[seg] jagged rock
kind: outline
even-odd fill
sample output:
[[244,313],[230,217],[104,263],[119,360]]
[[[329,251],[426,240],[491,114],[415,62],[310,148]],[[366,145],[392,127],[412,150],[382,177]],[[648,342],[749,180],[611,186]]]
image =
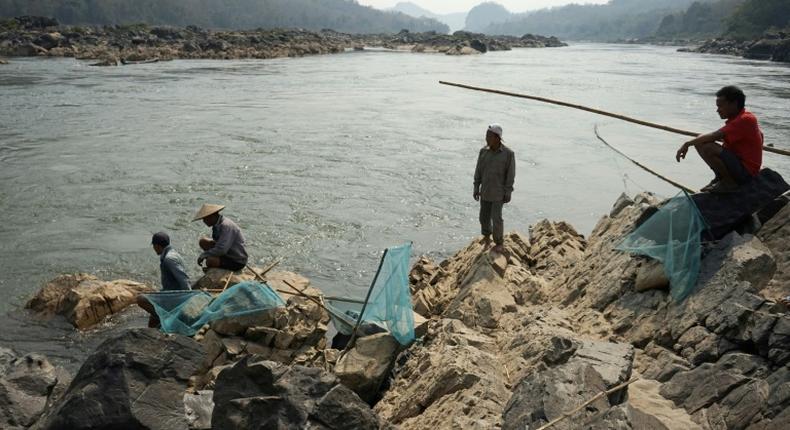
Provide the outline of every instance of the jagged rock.
[[634,204],[634,200],[630,198],[626,193],[622,193],[617,200],[610,211],[609,216],[610,218],[614,218],[618,216],[622,210]]
[[353,348],[337,361],[334,371],[342,383],[356,393],[366,402],[371,403],[375,400],[379,393],[379,389],[391,369],[399,344],[389,333],[380,333],[357,339]]
[[692,366],[688,361],[681,357],[676,355],[671,351],[655,344],[652,341],[645,349],[645,354],[652,358],[644,367],[639,369],[643,377],[661,382],[665,382],[672,378],[676,373],[689,370]]
[[[29,354],[23,357],[13,358],[5,365],[0,378],[0,428],[29,428],[41,415],[47,406],[51,406],[57,397],[61,395],[70,382],[72,377],[63,369],[54,366],[43,356],[39,354]],[[9,351],[3,351],[3,361],[14,354]]]
[[124,280],[108,281],[102,281],[94,276],[85,274],[59,276],[48,283],[26,304],[26,308],[32,310],[42,316],[60,315],[65,317],[70,323],[79,329],[87,329],[104,320],[107,316],[119,312],[129,306],[136,303],[136,298],[140,293],[152,291],[151,287],[140,283]]
[[183,395],[190,377],[198,371],[203,355],[200,345],[191,338],[165,335],[154,329],[133,329],[103,343],[97,349],[83,364],[65,394],[39,422],[36,427],[42,429],[99,429],[114,428],[159,429],[175,430],[188,428],[188,423],[184,410]]
[[515,311],[515,300],[507,288],[502,288],[501,276],[494,267],[490,254],[482,252],[472,264],[472,270],[462,282],[456,296],[447,306],[444,316],[461,320],[469,327],[483,327],[491,329],[496,328],[503,313]]
[[439,429],[486,429],[498,426],[501,421],[501,411],[510,394],[496,356],[483,350],[493,346],[494,339],[478,333],[456,320],[445,319],[433,323],[421,346],[414,345],[403,353],[398,359],[399,364],[394,373],[396,377],[382,399],[376,404],[375,409],[381,418],[403,430],[432,428]]
[[535,262],[532,268],[546,279],[551,279],[569,267],[582,258],[587,244],[583,236],[578,233],[570,224],[563,222],[551,222],[547,220],[543,220],[530,227],[530,242],[531,246],[529,254]]
[[51,33],[43,33],[33,41],[34,44],[43,48],[47,50],[50,50],[61,45],[66,42],[65,37],[58,32],[53,32]]
[[[502,430],[519,430],[541,426],[593,397],[608,388],[599,374],[590,365],[578,362],[564,364],[545,371],[532,374],[519,383],[504,410]],[[557,424],[554,428],[563,429],[575,428],[573,423],[583,422],[598,413],[605,412],[612,406],[605,397],[594,402],[573,418]]]
[[288,367],[269,361],[259,361],[253,356],[247,356],[230,368],[221,372],[217,380],[213,398],[215,405],[212,421],[212,428],[324,428],[336,430],[347,429],[379,429],[379,419],[356,394],[340,384],[336,377],[319,369],[299,366]]
[[776,271],[766,287],[760,292],[770,299],[775,300],[790,295],[790,240],[787,239],[790,237],[790,205],[786,205],[781,210],[765,223],[758,233],[758,236],[765,246],[770,249],[776,263]]
[[627,406],[631,428],[642,430],[703,430],[684,409],[676,407],[674,403],[661,396],[659,392],[660,384],[655,381],[645,380],[640,380],[631,384],[628,389],[628,401]]
[[229,287],[242,282],[255,279],[255,276],[246,271],[234,272],[229,270],[217,268],[211,268],[206,270],[203,276],[198,279],[192,286],[193,289],[223,290],[226,286]]
[[214,407],[213,398],[213,391],[209,390],[201,390],[196,393],[184,393],[184,399],[185,413],[189,429],[202,430],[207,429],[211,429],[211,419]]

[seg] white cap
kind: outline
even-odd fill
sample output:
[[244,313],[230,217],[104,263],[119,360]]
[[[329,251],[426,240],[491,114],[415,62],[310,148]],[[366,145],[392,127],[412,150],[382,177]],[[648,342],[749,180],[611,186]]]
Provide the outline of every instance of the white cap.
[[488,125],[488,130],[497,135],[502,139],[503,135],[503,130],[501,125],[495,123]]

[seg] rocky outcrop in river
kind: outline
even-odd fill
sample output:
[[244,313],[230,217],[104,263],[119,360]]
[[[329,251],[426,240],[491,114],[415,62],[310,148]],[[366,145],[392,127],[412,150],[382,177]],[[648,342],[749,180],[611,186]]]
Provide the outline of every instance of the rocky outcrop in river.
[[70,57],[97,61],[95,65],[110,65],[133,64],[175,59],[229,59],[252,58],[261,59],[337,53],[352,49],[371,47],[462,55],[525,47],[553,47],[566,45],[555,38],[529,35],[521,37],[499,36],[495,37],[463,32],[447,35],[434,33],[410,33],[405,30],[396,35],[356,35],[340,33],[330,30],[315,32],[297,29],[285,29],[242,31],[207,30],[192,26],[184,28],[166,27],[152,27],[141,25],[93,27],[89,26],[62,26],[52,19],[40,17],[18,17],[4,22],[0,21],[0,55],[11,57],[26,56]]
[[[418,339],[409,347],[398,346],[385,332],[363,336],[347,354],[331,349],[325,339],[327,313],[308,298],[291,295],[285,308],[213,323],[191,339],[138,328],[105,343],[87,360],[64,395],[43,396],[50,405],[35,428],[143,428],[147,429],[248,427],[281,428],[521,429],[538,427],[565,416],[552,429],[735,429],[764,430],[785,428],[790,416],[790,314],[774,300],[789,293],[787,279],[790,270],[790,205],[786,204],[753,235],[732,233],[707,248],[695,292],[681,303],[671,299],[665,282],[645,282],[645,273],[654,271],[654,263],[614,250],[614,245],[661,202],[646,193],[633,199],[623,196],[586,238],[567,223],[543,220],[530,228],[529,237],[516,233],[506,235],[506,255],[491,254],[478,239],[440,264],[421,257],[410,272],[414,309],[427,319]],[[318,295],[306,279],[291,273],[266,275],[278,290],[288,282],[310,295]]]
[[767,60],[778,62],[790,62],[790,32],[784,31],[770,32],[763,35],[761,39],[744,41],[722,38],[707,40],[697,47],[689,49],[684,47],[683,51],[740,56],[748,59]]

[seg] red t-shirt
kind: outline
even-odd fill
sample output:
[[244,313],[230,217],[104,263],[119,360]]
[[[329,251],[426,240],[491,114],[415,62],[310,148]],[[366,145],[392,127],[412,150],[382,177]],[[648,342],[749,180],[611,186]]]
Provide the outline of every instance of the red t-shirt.
[[723,147],[731,151],[739,158],[746,169],[752,176],[756,176],[759,172],[762,164],[763,140],[763,135],[759,127],[757,119],[752,113],[744,109],[735,117],[726,121],[724,126],[721,130],[724,134],[724,143]]

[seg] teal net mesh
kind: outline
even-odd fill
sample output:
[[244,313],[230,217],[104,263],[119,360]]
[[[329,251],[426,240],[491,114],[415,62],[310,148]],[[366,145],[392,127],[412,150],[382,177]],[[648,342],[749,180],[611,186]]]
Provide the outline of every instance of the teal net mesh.
[[[376,324],[388,330],[400,344],[407,345],[414,340],[414,321],[408,277],[411,251],[411,243],[400,246],[388,248],[382,261],[378,277],[372,288],[369,301],[365,309],[362,321],[366,323]],[[327,306],[336,329],[341,333],[350,335],[363,307],[361,303],[349,303],[327,300]]]
[[616,248],[634,254],[647,256],[661,262],[670,284],[670,293],[675,300],[681,301],[690,295],[694,290],[699,273],[701,262],[701,237],[706,228],[706,224],[694,202],[684,191],[669,200],[654,214],[632,232]]
[[176,333],[192,337],[204,324],[225,318],[241,316],[285,306],[284,300],[268,285],[252,281],[245,281],[229,288],[214,298],[208,293],[203,291],[168,291],[145,294],[144,296],[153,306],[160,320],[162,332],[170,333]]

